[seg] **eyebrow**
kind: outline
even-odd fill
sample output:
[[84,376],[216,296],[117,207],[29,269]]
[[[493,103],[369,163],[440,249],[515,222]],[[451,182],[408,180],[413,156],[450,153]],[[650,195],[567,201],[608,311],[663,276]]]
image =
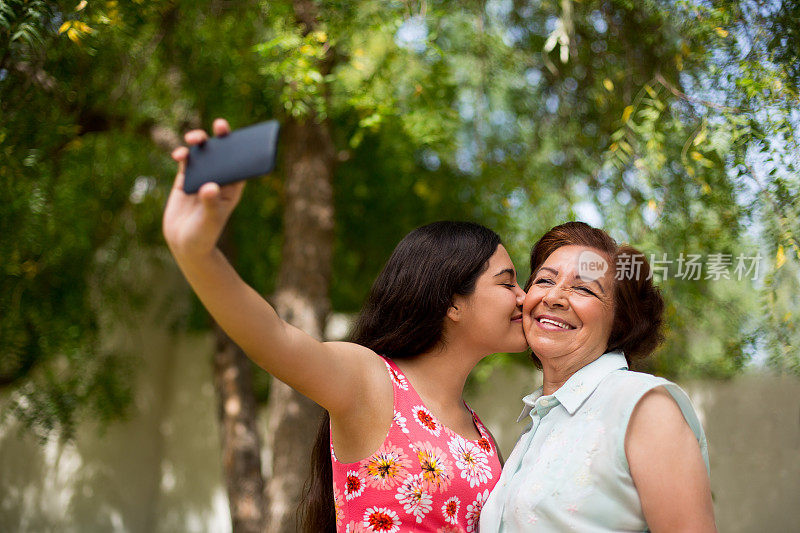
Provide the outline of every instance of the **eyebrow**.
[[504,275],[504,274],[508,274],[512,276],[512,278],[516,278],[516,272],[511,268],[507,268],[503,270],[494,275],[494,277],[498,277]]
[[[543,270],[549,271],[555,275],[558,275],[558,271],[549,267],[542,267],[536,272],[536,276]],[[596,283],[600,290],[604,295],[606,294],[604,289],[603,287],[597,279],[590,281],[589,283],[593,282]],[[580,279],[577,275],[572,279]]]

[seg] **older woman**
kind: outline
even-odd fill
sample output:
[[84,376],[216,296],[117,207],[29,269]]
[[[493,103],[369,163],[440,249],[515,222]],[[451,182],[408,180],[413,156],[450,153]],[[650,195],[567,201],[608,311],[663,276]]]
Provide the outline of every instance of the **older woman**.
[[534,246],[531,257],[531,271],[523,313],[523,328],[538,365],[543,371],[543,387],[523,399],[525,406],[520,419],[530,421],[505,465],[500,480],[482,510],[479,532],[542,531],[715,531],[709,478],[706,440],[700,422],[686,394],[674,384],[661,378],[628,370],[631,360],[649,356],[659,343],[664,304],[657,289],[653,286],[645,257],[633,248],[618,245],[604,231],[574,221],[551,229]]

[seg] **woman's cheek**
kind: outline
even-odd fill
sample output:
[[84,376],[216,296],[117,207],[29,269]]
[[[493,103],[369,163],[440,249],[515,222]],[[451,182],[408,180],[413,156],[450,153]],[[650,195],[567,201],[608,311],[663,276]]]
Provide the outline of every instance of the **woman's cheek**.
[[523,301],[523,310],[522,308],[523,315],[529,315],[532,313],[533,307],[531,303],[530,304],[530,300],[526,295],[526,297]]
[[532,315],[523,311],[522,324],[523,331],[525,335],[530,343],[530,335],[532,326],[534,325]]

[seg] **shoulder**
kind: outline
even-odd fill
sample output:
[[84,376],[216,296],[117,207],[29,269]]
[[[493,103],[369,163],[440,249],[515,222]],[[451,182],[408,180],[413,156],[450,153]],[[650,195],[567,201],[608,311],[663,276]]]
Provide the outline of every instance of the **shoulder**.
[[341,341],[324,342],[326,347],[334,357],[334,364],[344,364],[352,367],[353,372],[363,376],[364,380],[368,382],[377,381],[382,383],[388,381],[388,372],[386,359],[371,349],[356,343]]
[[610,390],[620,408],[620,413],[630,432],[632,424],[638,427],[652,426],[652,432],[662,432],[669,428],[686,427],[694,432],[698,440],[705,440],[700,422],[695,409],[685,391],[674,383],[664,378],[645,373],[630,371],[619,371],[612,374],[606,388]]
[[333,418],[338,415],[347,417],[355,412],[375,410],[370,408],[378,403],[391,403],[392,393],[392,386],[385,360],[373,350],[355,343],[338,341],[323,343],[331,356],[330,364],[335,366],[331,371],[331,376],[342,373],[351,376],[350,385],[338,409],[329,409]]
[[630,426],[635,424],[648,427],[655,431],[660,432],[665,431],[665,426],[672,426],[685,425],[685,421],[682,413],[678,405],[673,397],[664,386],[658,386],[644,392],[641,398],[636,404],[633,410],[630,421]]
[[667,390],[674,396],[685,396],[682,390],[675,384],[663,378],[650,374],[621,369],[611,373],[602,380],[598,387],[601,396],[609,404],[609,408],[615,407],[626,421],[645,395],[656,389]]
[[705,441],[695,434],[677,400],[666,387],[657,387],[646,392],[637,404],[631,417],[625,442],[625,452],[630,473],[639,495],[645,518],[652,530],[685,531],[715,531]]
[[[625,440],[625,454],[629,461],[638,455],[671,454],[690,449],[704,451],[705,443],[702,433],[697,434],[691,420],[687,419],[687,414],[678,403],[672,392],[664,386],[658,386],[646,391],[635,405],[629,420]],[[693,410],[689,415],[694,416]]]
[[346,365],[352,368],[354,373],[361,374],[368,376],[376,372],[382,373],[386,373],[386,364],[383,358],[378,354],[369,348],[355,343],[342,341],[332,341],[323,343],[326,349],[333,358],[332,364],[341,365]]
[[703,457],[707,461],[707,442],[699,417],[687,394],[676,384],[666,379],[649,374],[624,370],[611,373],[604,379],[599,388],[598,401],[602,402],[607,418],[616,421],[617,427],[622,428],[618,450],[619,458],[623,464],[627,463],[626,459],[628,444],[632,434],[635,441],[642,434],[647,438],[658,438],[669,434],[674,431],[686,431],[700,446]]
[[596,390],[592,395],[596,401],[602,404],[609,414],[613,412],[620,421],[626,423],[636,405],[647,392],[657,387],[672,384],[668,381],[652,375],[623,369],[619,369],[606,375],[598,385]]
[[633,391],[630,395],[629,413],[630,423],[637,419],[639,424],[647,423],[651,418],[662,419],[662,430],[668,422],[673,427],[689,428],[705,451],[706,446],[705,435],[698,414],[687,393],[678,385],[666,379],[648,374],[636,372],[629,372]]
[[602,382],[607,387],[628,392],[636,389],[647,390],[656,386],[671,383],[667,380],[647,373],[640,372],[624,369],[619,369],[609,374]]
[[362,459],[368,456],[378,448],[383,441],[391,425],[394,412],[394,391],[387,365],[384,359],[373,351],[360,345],[346,342],[331,342],[326,344],[334,356],[332,364],[349,364],[357,375],[357,380],[347,387],[336,409],[329,409],[332,440],[338,459],[346,463]]

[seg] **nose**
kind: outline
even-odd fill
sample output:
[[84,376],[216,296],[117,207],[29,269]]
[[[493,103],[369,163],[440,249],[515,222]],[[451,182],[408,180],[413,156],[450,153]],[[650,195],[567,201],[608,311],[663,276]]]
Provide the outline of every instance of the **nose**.
[[568,303],[564,289],[560,285],[556,284],[549,287],[543,295],[542,300],[549,308],[568,308]]
[[526,298],[526,294],[521,287],[516,283],[514,291],[516,298],[517,307],[521,310],[525,299]]

